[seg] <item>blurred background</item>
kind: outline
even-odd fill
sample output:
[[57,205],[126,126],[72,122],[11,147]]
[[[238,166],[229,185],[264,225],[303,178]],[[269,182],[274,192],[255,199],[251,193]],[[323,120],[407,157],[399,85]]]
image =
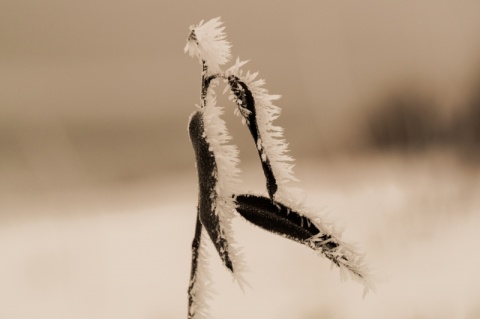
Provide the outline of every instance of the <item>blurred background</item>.
[[[296,172],[310,201],[347,228],[344,235],[364,249],[382,279],[377,293],[361,300],[361,287],[351,282],[342,285],[326,261],[293,244],[255,229],[238,220],[238,236],[252,270],[247,276],[253,288],[240,295],[211,252],[218,295],[212,303],[213,317],[322,318],[479,318],[480,289],[478,241],[480,222],[480,3],[476,1],[328,1],[295,3],[272,1],[152,1],[71,0],[21,1],[0,0],[0,260],[0,318],[176,318],[185,316],[190,247],[194,227],[197,186],[194,158],[186,128],[189,116],[199,102],[200,64],[183,52],[189,26],[221,15],[235,57],[251,60],[244,69],[260,72],[272,94],[281,94],[282,115],[276,123],[284,127],[292,154],[297,160]],[[245,189],[264,193],[262,175],[250,137],[233,113],[233,105],[224,100],[227,124],[241,153]]]

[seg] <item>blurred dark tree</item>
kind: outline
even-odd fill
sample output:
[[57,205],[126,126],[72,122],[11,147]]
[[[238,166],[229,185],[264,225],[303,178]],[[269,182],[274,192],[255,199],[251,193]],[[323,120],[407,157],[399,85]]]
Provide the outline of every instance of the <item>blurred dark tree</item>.
[[480,155],[480,79],[474,88],[472,96],[464,109],[457,118],[452,127],[452,136],[456,143],[463,148],[463,150],[471,155]]
[[367,144],[371,147],[381,150],[397,149],[403,151],[415,151],[424,149],[442,140],[441,125],[434,104],[431,99],[416,93],[408,92],[397,92],[382,99],[374,106],[373,110],[369,116],[367,114],[367,133],[366,131]]

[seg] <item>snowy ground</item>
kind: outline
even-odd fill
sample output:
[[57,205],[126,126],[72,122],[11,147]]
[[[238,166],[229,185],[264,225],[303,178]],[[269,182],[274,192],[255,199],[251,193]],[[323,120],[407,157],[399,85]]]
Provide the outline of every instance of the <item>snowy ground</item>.
[[[329,262],[301,246],[257,229],[239,219],[235,222],[236,236],[243,247],[249,270],[245,275],[251,286],[243,292],[235,285],[212,251],[211,266],[215,279],[216,294],[211,304],[212,318],[314,319],[319,318],[480,318],[480,255],[478,247],[480,240],[480,168],[469,167],[449,156],[438,156],[434,154],[406,159],[390,156],[336,160],[321,162],[298,162],[297,174],[310,202],[320,207],[334,220],[345,227],[344,238],[356,242],[365,252],[379,279],[376,292],[362,298],[362,287],[353,281],[342,282],[336,269],[331,270]],[[81,190],[55,189],[36,193],[18,190],[3,193],[1,198],[0,249],[0,318],[15,319],[77,319],[186,318],[186,291],[190,265],[190,244],[193,233],[196,197],[196,177],[188,173],[121,187],[100,187]],[[256,173],[247,171],[246,180]]]

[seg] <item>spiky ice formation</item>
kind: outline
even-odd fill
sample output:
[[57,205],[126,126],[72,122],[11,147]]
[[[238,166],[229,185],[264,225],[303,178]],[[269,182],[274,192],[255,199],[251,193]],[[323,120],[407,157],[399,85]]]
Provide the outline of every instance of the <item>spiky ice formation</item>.
[[283,128],[272,124],[279,116],[281,112],[280,108],[273,103],[280,98],[280,95],[271,95],[265,87],[265,81],[262,79],[258,79],[258,72],[253,73],[249,72],[244,73],[240,68],[247,62],[237,59],[236,63],[224,74],[228,80],[232,93],[230,99],[235,101],[238,107],[239,113],[243,116],[247,123],[254,139],[256,147],[263,165],[269,190],[269,195],[273,199],[278,191],[283,192],[288,192],[286,188],[289,182],[298,180],[294,177],[293,170],[293,166],[294,159],[288,153],[288,145],[285,140],[283,134]]
[[190,31],[184,51],[189,53],[190,56],[196,56],[200,62],[204,62],[208,69],[208,75],[215,74],[220,72],[220,66],[228,62],[231,57],[230,51],[231,45],[226,39],[226,35],[224,32],[225,27],[221,25],[224,23],[220,21],[220,17],[218,17],[205,22],[202,20],[198,25],[190,27]]
[[239,176],[240,172],[238,165],[240,161],[238,157],[239,152],[236,146],[229,143],[232,139],[227,129],[224,121],[221,117],[223,113],[223,108],[217,105],[214,88],[216,84],[216,79],[209,89],[206,100],[206,105],[204,109],[205,138],[210,146],[210,150],[215,155],[216,169],[216,176],[217,182],[212,192],[211,196],[216,198],[215,205],[215,213],[219,218],[220,226],[225,237],[229,244],[229,253],[233,266],[233,274],[241,286],[244,281],[242,277],[243,263],[240,251],[233,236],[232,221],[235,216],[236,203],[234,197],[239,191],[239,186],[241,181]]
[[230,270],[239,283],[243,285],[242,272],[243,266],[241,255],[235,243],[231,222],[235,215],[236,204],[234,198],[237,193],[239,184],[238,151],[235,146],[229,144],[231,138],[221,117],[223,109],[217,105],[214,90],[217,80],[214,80],[207,92],[204,106],[194,113],[191,117],[189,127],[190,135],[196,155],[200,190],[199,195],[198,213],[201,222],[210,236],[224,265]]
[[192,266],[188,292],[188,319],[210,319],[208,301],[211,299],[213,290],[210,271],[208,267],[209,254],[206,248],[206,245],[208,238],[204,232],[201,232],[201,225],[197,224],[197,230],[198,232],[195,237],[192,249]]
[[341,233],[336,230],[333,225],[323,218],[314,209],[308,209],[303,205],[288,204],[262,196],[250,194],[239,194],[236,198],[237,204],[237,210],[240,215],[255,225],[263,229],[286,238],[296,241],[312,249],[322,256],[328,259],[339,268],[342,279],[346,278],[346,275],[350,274],[351,278],[362,283],[365,289],[365,293],[374,289],[369,270],[363,262],[363,254],[360,253],[350,245],[341,240]]

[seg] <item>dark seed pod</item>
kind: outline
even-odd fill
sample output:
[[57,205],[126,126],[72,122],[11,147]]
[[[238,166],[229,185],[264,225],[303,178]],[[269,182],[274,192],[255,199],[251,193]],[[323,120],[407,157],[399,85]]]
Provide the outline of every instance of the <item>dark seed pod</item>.
[[278,189],[278,186],[270,164],[270,160],[264,152],[262,145],[262,142],[258,126],[256,117],[255,100],[248,86],[236,76],[231,75],[227,79],[231,89],[235,96],[240,112],[245,119],[256,146],[266,180],[267,191],[272,201],[274,196]]
[[338,245],[329,234],[321,234],[321,232],[310,219],[304,216],[281,203],[272,200],[263,196],[251,195],[238,195],[236,198],[238,204],[237,209],[240,215],[252,223],[268,231],[296,241],[314,248],[320,247],[312,247],[309,240],[314,236],[325,242],[324,250],[335,249]]
[[214,154],[209,149],[209,144],[206,138],[203,119],[203,111],[197,111],[191,117],[189,125],[189,131],[190,137],[195,153],[199,184],[199,194],[198,211],[200,222],[204,226],[225,266],[233,272],[233,265],[229,254],[228,243],[221,229],[219,221],[219,217],[215,212],[217,196],[215,189],[217,182],[217,167]]

